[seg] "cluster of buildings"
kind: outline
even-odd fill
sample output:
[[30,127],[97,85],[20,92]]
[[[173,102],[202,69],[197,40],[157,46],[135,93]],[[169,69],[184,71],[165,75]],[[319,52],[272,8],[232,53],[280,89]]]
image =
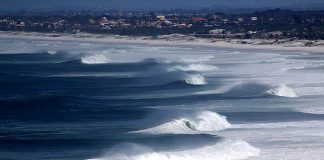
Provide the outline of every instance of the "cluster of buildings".
[[194,13],[190,14],[172,13],[159,13],[149,12],[145,13],[139,12],[131,12],[126,14],[106,13],[94,15],[88,14],[77,14],[66,16],[51,15],[41,16],[0,16],[0,30],[32,31],[41,32],[59,32],[72,33],[83,32],[128,35],[161,35],[177,33],[184,34],[188,34],[198,36],[209,36],[221,38],[289,38],[293,37],[311,39],[324,39],[324,11],[316,11],[302,12],[276,9],[267,11],[245,14],[208,13],[200,14]]

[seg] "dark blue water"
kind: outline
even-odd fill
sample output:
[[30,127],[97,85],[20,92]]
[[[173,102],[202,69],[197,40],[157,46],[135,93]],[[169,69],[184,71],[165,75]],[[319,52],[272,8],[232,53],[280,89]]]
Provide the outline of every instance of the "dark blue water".
[[[141,119],[148,115],[153,109],[143,109],[143,106],[173,103],[166,99],[150,99],[146,100],[130,99],[119,99],[113,97],[147,93],[157,90],[171,90],[175,87],[184,88],[191,86],[177,82],[164,85],[146,86],[138,85],[150,77],[143,78],[139,77],[132,78],[124,77],[95,77],[89,76],[73,77],[56,77],[51,75],[61,74],[73,72],[90,74],[100,72],[112,73],[117,72],[139,72],[147,70],[156,64],[152,62],[116,64],[90,65],[81,64],[80,60],[58,55],[51,55],[44,53],[38,54],[0,54],[0,73],[0,104],[1,108],[0,113],[0,159],[23,159],[27,160],[44,159],[84,159],[100,155],[102,151],[121,142],[132,142],[151,143],[165,139],[176,139],[171,135],[154,137],[150,136],[129,135],[128,132],[138,129],[138,125],[128,123]],[[217,140],[217,138],[204,135],[199,137],[205,140]],[[175,138],[179,141],[191,138],[186,135]]]
[[[207,109],[199,109],[201,103],[209,102],[221,107],[217,109],[209,109],[227,117],[231,124],[275,122],[315,121],[324,120],[323,115],[298,112],[288,108],[294,105],[301,105],[305,99],[298,101],[279,95],[268,93],[272,86],[259,83],[249,83],[233,87],[227,91],[204,94],[193,94],[206,91],[211,88],[217,88],[223,86],[230,80],[243,76],[239,74],[228,74],[204,75],[206,79],[202,80],[199,76],[203,74],[197,70],[169,70],[179,63],[162,62],[149,56],[141,61],[95,64],[87,64],[82,62],[82,54],[75,55],[62,52],[52,54],[46,53],[20,53],[0,54],[0,160],[42,160],[46,159],[65,160],[76,160],[100,157],[107,152],[106,159],[118,159],[110,156],[112,150],[121,154],[144,154],[152,150],[140,149],[139,145],[148,147],[159,153],[193,150],[221,143],[226,139],[223,135],[213,134],[206,132],[194,133],[185,133],[190,130],[197,131],[206,131],[198,127],[201,117],[194,123],[183,120],[185,128],[180,134],[169,133],[165,134],[144,134],[135,132],[145,129],[154,127],[182,117],[195,117],[196,111]],[[226,69],[230,66],[239,66],[244,64],[216,60],[221,69]],[[272,110],[266,107],[271,105],[272,107],[283,106]],[[206,123],[205,127],[213,127],[213,123]],[[160,157],[158,159],[178,159],[173,157],[166,158]],[[244,150],[237,153],[243,155]],[[220,127],[226,122],[220,122]],[[246,158],[252,155],[240,156]],[[244,106],[251,109],[244,110]],[[211,131],[216,131],[214,127]]]

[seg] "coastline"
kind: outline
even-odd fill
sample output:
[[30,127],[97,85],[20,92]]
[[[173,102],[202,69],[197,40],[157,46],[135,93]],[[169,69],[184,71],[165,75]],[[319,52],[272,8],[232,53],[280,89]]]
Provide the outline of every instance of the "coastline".
[[74,41],[91,42],[97,42],[120,43],[140,44],[157,45],[166,45],[199,46],[218,47],[223,48],[238,49],[242,49],[246,50],[250,49],[263,50],[288,51],[296,52],[319,53],[324,53],[324,40],[306,40],[288,39],[276,40],[272,39],[268,40],[254,39],[226,39],[204,38],[199,38],[187,35],[174,34],[170,35],[164,35],[155,37],[151,36],[129,36],[109,35],[99,34],[79,33],[75,34],[61,33],[49,33],[27,32],[0,31],[0,38],[15,38],[42,40]]

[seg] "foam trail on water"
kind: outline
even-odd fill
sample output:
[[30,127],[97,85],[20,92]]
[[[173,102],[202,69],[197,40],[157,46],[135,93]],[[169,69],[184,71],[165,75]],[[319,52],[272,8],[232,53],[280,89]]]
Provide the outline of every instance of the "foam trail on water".
[[231,125],[233,126],[231,127],[236,129],[238,128],[243,129],[241,128],[248,129],[266,129],[283,128],[305,128],[310,127],[319,128],[323,128],[323,121],[318,121],[314,120],[312,121],[308,121],[290,122],[281,122],[263,123],[247,123]]
[[235,97],[250,97],[267,96],[289,97],[288,98],[298,97],[296,93],[295,93],[293,89],[284,84],[283,84],[279,86],[275,86],[259,83],[251,82],[247,82],[249,83],[243,83],[237,84],[231,87],[227,87],[223,93],[219,93],[224,96]]
[[274,95],[284,97],[288,97],[292,98],[294,97],[298,97],[296,93],[291,88],[284,84],[285,85],[280,85],[279,87],[272,89],[271,89],[266,92],[270,94],[270,95]]
[[306,106],[308,107],[296,108],[294,109],[298,112],[300,112],[309,114],[320,115],[324,115],[324,107],[320,106],[314,107],[316,106],[310,107],[312,106]]
[[226,129],[231,127],[231,124],[227,121],[226,117],[217,113],[209,111],[201,111],[190,114],[184,115],[180,117],[173,119],[168,122],[162,124],[155,127],[150,128],[134,132],[137,133],[160,134],[197,134],[207,132],[214,132]]
[[255,148],[246,142],[241,140],[234,140],[226,139],[222,141],[213,145],[210,145],[199,148],[186,150],[174,151],[155,151],[148,147],[142,145],[134,144],[129,144],[129,147],[124,147],[120,149],[116,149],[109,152],[104,156],[100,158],[88,159],[89,160],[234,160],[245,159],[252,156],[256,156],[260,153],[259,149]]
[[48,50],[50,51],[46,51],[46,53],[53,55],[58,53],[58,51],[52,50]]
[[212,65],[200,64],[190,63],[192,64],[181,64],[172,66],[167,69],[169,71],[200,71],[198,72],[207,71],[212,71],[218,69],[218,67]]
[[186,76],[185,81],[187,84],[198,85],[203,85],[207,84],[206,80],[205,79],[202,75],[198,74],[190,74]]
[[208,61],[214,58],[214,56],[207,56],[201,57],[201,56],[198,58],[182,58],[176,61],[176,62],[183,63],[195,63]]
[[101,55],[95,54],[96,55],[92,55],[86,56],[81,58],[81,62],[87,64],[102,64],[111,62],[111,60],[107,57],[105,55]]

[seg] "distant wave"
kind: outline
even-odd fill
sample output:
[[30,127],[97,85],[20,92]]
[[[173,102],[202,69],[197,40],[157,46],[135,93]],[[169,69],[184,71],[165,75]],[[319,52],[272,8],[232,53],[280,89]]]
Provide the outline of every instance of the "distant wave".
[[[116,62],[113,64],[117,64],[123,69],[127,68],[132,69],[136,68],[136,76],[141,78],[143,81],[137,82],[141,85],[167,85],[177,83],[184,83],[190,85],[203,85],[207,84],[206,79],[200,71],[204,71],[211,70],[217,68],[216,66],[201,64],[188,64],[184,63],[168,62],[162,59],[149,58],[142,61],[137,62],[133,62],[121,63]],[[98,55],[84,55],[81,59],[77,60],[67,61],[63,63],[71,63],[69,64],[79,63],[88,65],[89,64],[107,64],[107,63],[111,64],[112,62],[107,56],[103,55]]]
[[137,76],[143,77],[141,81],[141,84],[145,86],[161,86],[165,85],[182,84],[193,85],[198,86],[207,84],[206,80],[203,75],[202,75],[199,73],[190,73],[178,71],[176,72],[169,72],[157,71],[153,71],[151,72],[143,72],[139,75]]
[[195,85],[203,85],[207,84],[206,80],[202,73],[200,72],[209,71],[219,69],[215,66],[201,63],[192,63],[176,61],[170,61],[162,59],[149,58],[144,60],[143,63],[155,64],[154,66],[150,66],[150,68],[145,72],[143,76],[148,76],[156,79],[150,81],[157,84],[167,84],[177,82],[185,82],[186,84]]
[[194,64],[180,64],[172,66],[171,66],[166,70],[173,71],[210,71],[218,69],[218,67],[211,65],[202,64],[198,64],[192,63]]
[[205,79],[202,75],[198,74],[192,74],[190,75],[189,75],[184,79],[187,84],[198,85],[203,85],[207,84],[207,83]]
[[177,60],[176,62],[181,63],[201,63],[207,61],[208,61],[214,58],[214,56],[201,56],[203,57],[195,58],[182,58]]
[[158,69],[168,71],[199,71],[197,72],[210,71],[217,70],[218,68],[217,66],[201,63],[204,61],[198,60],[183,59],[172,61],[163,59],[149,58],[147,59],[145,59],[141,62],[148,63],[153,63],[157,65],[155,69]]
[[77,54],[73,53],[63,50],[46,50],[48,51],[44,51],[40,53],[45,53],[46,54],[59,56],[70,57]]
[[266,93],[267,94],[277,96],[286,97],[290,97],[290,98],[294,97],[298,97],[296,93],[294,92],[295,91],[286,85],[284,84],[276,88],[267,90]]
[[259,149],[255,148],[246,142],[241,140],[235,140],[225,139],[213,145],[208,145],[198,148],[185,150],[163,151],[156,151],[149,147],[142,145],[132,143],[125,145],[115,147],[111,150],[104,156],[100,158],[88,159],[89,160],[232,160],[245,159],[249,157],[259,155],[260,151]]
[[89,72],[91,73],[79,73],[75,72],[77,73],[69,73],[57,74],[46,76],[49,77],[67,77],[65,78],[74,77],[106,77],[123,78],[129,78],[134,76],[133,73],[125,72],[127,73],[114,72],[113,74],[112,72],[108,73],[99,72],[93,73]]
[[47,53],[51,55],[57,54],[59,52],[54,50],[50,50],[45,52],[46,53]]
[[266,129],[283,128],[289,129],[294,128],[305,128],[310,127],[323,128],[323,121],[317,120],[310,120],[312,121],[307,121],[289,122],[281,122],[257,123],[248,123],[238,124],[232,125],[232,128],[239,129]]
[[273,87],[270,85],[259,83],[244,83],[233,86],[226,91],[220,95],[226,96],[239,97],[248,97],[267,96],[271,96],[288,97],[292,98],[293,97],[298,97],[294,90],[284,84],[279,86]]
[[295,110],[299,112],[311,114],[316,115],[324,115],[324,107],[318,106],[314,107],[316,106],[306,106],[308,107],[299,108],[295,108]]
[[103,55],[96,54],[94,55],[88,55],[81,58],[81,62],[85,64],[102,64],[111,62],[111,61],[107,56]]
[[197,134],[205,132],[213,132],[226,129],[227,128],[231,127],[231,124],[227,121],[226,117],[217,113],[209,111],[199,111],[189,114],[181,115],[181,116],[173,119],[168,122],[159,125],[154,127],[138,131],[133,132],[135,133],[139,133],[160,134]]
[[[141,77],[150,77],[146,84],[151,85],[161,85],[168,84],[176,82],[183,82],[187,84],[194,85],[203,85],[207,84],[206,79],[200,72],[216,70],[218,68],[215,66],[206,64],[198,63],[190,63],[173,61],[163,60],[165,59],[148,58],[136,63],[141,64],[146,64],[149,66],[143,66],[143,71],[141,71]],[[103,64],[113,62],[105,55],[96,54],[94,55],[86,55],[81,58],[81,63],[86,64]],[[131,64],[136,64],[135,62]]]
[[301,70],[299,71],[306,70],[323,70],[324,68],[324,64],[320,64],[320,65],[307,66],[293,67],[286,69],[286,71],[290,71],[289,70],[293,71],[297,71]]

